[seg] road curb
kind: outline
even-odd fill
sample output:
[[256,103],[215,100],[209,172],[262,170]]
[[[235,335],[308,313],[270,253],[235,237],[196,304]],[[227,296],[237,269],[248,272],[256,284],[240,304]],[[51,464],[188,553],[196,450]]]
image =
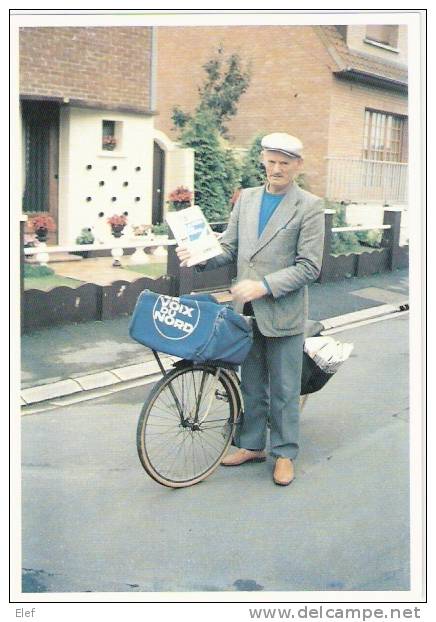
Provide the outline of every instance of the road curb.
[[[147,362],[120,367],[109,370],[95,372],[80,377],[70,378],[55,382],[31,387],[21,390],[21,403],[23,407],[76,394],[117,385],[121,388],[125,384],[132,381],[139,380],[154,376],[160,371],[157,361],[153,360]],[[318,321],[322,328],[321,332],[326,332],[346,326],[350,328],[367,320],[374,320],[403,311],[408,310],[410,303],[406,300],[396,305],[392,304],[380,305],[330,318]],[[165,369],[169,369],[177,358],[166,355],[161,355],[161,360]]]
[[[122,385],[127,382],[153,376],[160,371],[156,361],[150,361],[143,363],[130,365],[120,368],[116,368],[112,370],[100,371],[93,374],[88,374],[80,377],[70,378],[64,380],[28,388],[22,390],[21,394],[22,406],[28,406],[53,399],[57,399],[82,392],[93,391],[97,389],[106,388],[116,385]],[[163,355],[160,358],[165,369],[169,369],[177,358]]]

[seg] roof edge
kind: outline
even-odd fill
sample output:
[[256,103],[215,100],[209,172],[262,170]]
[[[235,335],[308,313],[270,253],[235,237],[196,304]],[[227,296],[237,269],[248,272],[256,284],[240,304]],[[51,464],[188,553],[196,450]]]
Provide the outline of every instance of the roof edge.
[[351,67],[350,67],[332,72],[339,78],[357,81],[395,90],[407,93],[408,91],[408,83],[369,72],[360,71]]
[[59,96],[48,96],[29,93],[20,93],[20,100],[25,101],[34,100],[32,101],[51,102],[63,105],[75,106],[90,109],[99,109],[107,111],[141,114],[149,116],[155,116],[160,114],[156,111],[148,109],[126,105],[112,105],[97,101],[91,102],[85,100]]

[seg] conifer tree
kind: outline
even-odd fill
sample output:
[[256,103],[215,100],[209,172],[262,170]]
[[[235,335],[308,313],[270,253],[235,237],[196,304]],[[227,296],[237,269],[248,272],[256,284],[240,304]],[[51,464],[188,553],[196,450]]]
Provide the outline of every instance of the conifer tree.
[[173,109],[173,123],[180,131],[180,143],[184,146],[194,149],[195,155],[194,174],[195,196],[195,204],[199,205],[209,222],[227,221],[230,210],[230,199],[239,183],[240,170],[231,150],[227,145],[228,128],[223,124],[237,114],[237,105],[242,94],[247,90],[250,79],[249,69],[243,70],[241,60],[237,54],[232,54],[225,61],[223,48],[220,46],[216,55],[203,66],[207,77],[199,89],[199,103],[193,114],[185,112],[178,107]]

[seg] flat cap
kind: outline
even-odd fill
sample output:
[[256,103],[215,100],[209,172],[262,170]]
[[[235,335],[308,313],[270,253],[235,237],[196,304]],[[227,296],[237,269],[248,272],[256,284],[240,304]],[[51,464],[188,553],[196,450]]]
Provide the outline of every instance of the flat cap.
[[299,139],[286,133],[270,133],[262,138],[261,145],[264,149],[269,150],[278,151],[283,153],[290,157],[295,157],[300,158],[302,155],[303,144]]

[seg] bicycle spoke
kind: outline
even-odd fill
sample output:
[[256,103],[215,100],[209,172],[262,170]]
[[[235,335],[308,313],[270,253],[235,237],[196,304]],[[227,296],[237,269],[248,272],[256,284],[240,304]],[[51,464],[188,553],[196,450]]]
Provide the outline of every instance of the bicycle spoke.
[[[173,445],[170,445],[169,450],[167,446],[167,453],[163,454],[161,453],[160,449],[163,447],[168,445],[167,441],[163,441],[163,442],[158,444],[153,447],[153,453],[155,453],[157,449],[157,455],[156,459],[160,463],[165,463],[165,461],[171,454],[174,450],[174,449]],[[175,439],[176,441],[178,436],[179,437],[182,432],[180,431],[175,435]],[[150,453],[152,453],[151,451],[150,449]]]
[[203,440],[211,447],[216,451],[214,452],[218,452],[222,451],[222,449],[221,447],[217,447],[212,444],[210,437],[207,437],[203,435]]
[[180,445],[175,455],[172,463],[168,470],[171,474],[172,468],[175,464],[180,451],[183,446],[185,442],[185,438]]
[[[164,439],[157,439],[148,443],[150,453],[153,451],[160,450],[160,448],[168,445],[168,440],[172,438],[176,439],[181,432],[180,430],[170,433],[166,432]],[[147,433],[145,438],[148,439],[150,438],[149,434]]]
[[[162,397],[162,401],[167,410],[168,413],[174,416],[176,416],[180,418],[180,414],[173,396],[172,396],[170,391],[170,395],[165,395],[166,399],[165,403]],[[158,399],[159,399],[163,396],[161,395],[160,395]],[[172,397],[172,402],[170,401],[170,397]],[[156,402],[158,401],[157,399]]]
[[[206,448],[204,446],[204,441],[205,441],[204,437],[201,437],[200,435],[199,441],[201,445],[203,452],[206,458],[206,465],[208,461],[207,460],[208,456],[211,455],[210,450],[207,454]],[[212,455],[213,458],[216,454],[216,450]],[[220,452],[221,450],[222,449],[217,450]]]

